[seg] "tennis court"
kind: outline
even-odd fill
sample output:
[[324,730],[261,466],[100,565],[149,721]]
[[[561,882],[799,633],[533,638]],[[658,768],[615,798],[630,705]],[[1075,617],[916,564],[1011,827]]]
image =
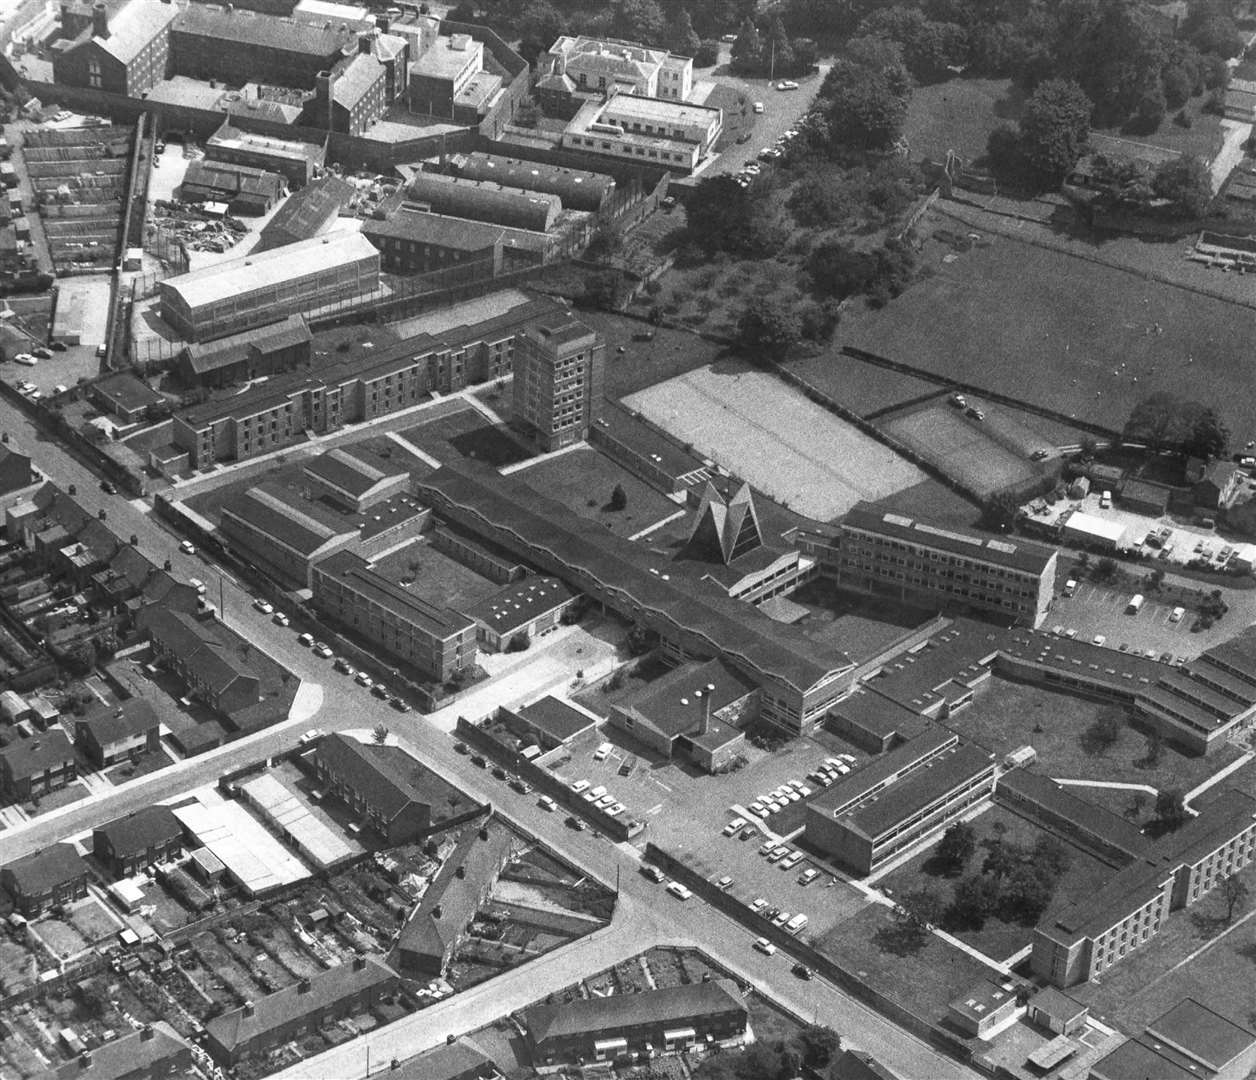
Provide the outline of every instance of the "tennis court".
[[836,417],[768,373],[745,366],[721,363],[718,368],[707,366],[648,388],[624,399],[625,403],[664,430],[795,512],[823,521],[835,518],[859,501],[880,499],[925,479],[917,468],[886,447]]
[[894,418],[883,423],[882,428],[944,473],[983,498],[995,492],[1032,481],[1037,473],[1029,462],[1007,450],[982,429],[981,422],[968,418],[952,406],[939,404],[935,406]]

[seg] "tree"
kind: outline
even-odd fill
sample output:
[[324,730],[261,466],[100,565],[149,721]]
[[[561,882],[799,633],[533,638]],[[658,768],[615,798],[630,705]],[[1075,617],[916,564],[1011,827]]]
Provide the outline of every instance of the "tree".
[[529,0],[515,27],[520,39],[519,54],[531,64],[535,62],[539,54],[549,49],[553,42],[567,30],[567,19],[547,0]]
[[1221,887],[1221,895],[1227,905],[1227,922],[1232,922],[1234,914],[1236,909],[1245,905],[1250,895],[1249,887],[1236,875],[1231,875],[1223,880]]
[[1125,722],[1125,713],[1118,707],[1108,707],[1101,710],[1081,737],[1082,746],[1086,753],[1093,756],[1102,756],[1118,741]]
[[832,139],[837,145],[868,151],[882,149],[891,145],[899,136],[906,116],[911,88],[898,89],[894,70],[877,70],[845,59],[835,62],[824,82],[826,109],[824,114],[828,121]]
[[900,898],[898,909],[899,915],[927,931],[940,921],[944,910],[944,904],[936,892],[927,886],[922,887],[905,894]]
[[719,62],[719,42],[705,38],[700,43],[693,56],[694,66],[698,68],[714,67]]
[[801,324],[798,317],[789,306],[779,301],[761,297],[752,301],[739,320],[737,331],[737,343],[744,352],[760,354],[771,360],[778,360],[784,357],[801,337]]
[[763,45],[758,29],[749,17],[742,22],[737,36],[731,47],[730,53],[733,69],[737,71],[753,71],[759,68]]
[[1071,80],[1053,79],[1040,84],[1025,104],[1020,123],[1020,147],[1026,161],[1032,169],[1045,179],[1056,183],[1073,167],[1084,149],[1089,133],[1093,104],[1079,85]]
[[1109,582],[1115,579],[1119,570],[1118,564],[1113,558],[1106,556],[1099,559],[1095,565],[1092,574],[1095,580],[1103,582]]
[[1000,889],[995,879],[978,874],[969,874],[956,884],[948,914],[948,918],[961,925],[978,928],[982,925],[986,917],[992,913],[999,903]]
[[1141,791],[1136,791],[1131,796],[1124,812],[1124,816],[1128,819],[1136,820],[1141,816],[1145,809],[1148,801],[1148,797],[1146,793]]
[[1205,409],[1197,418],[1183,447],[1183,453],[1208,461],[1223,458],[1226,454],[1231,432],[1212,409]]
[[817,1024],[808,1024],[800,1031],[797,1037],[802,1053],[803,1065],[810,1069],[819,1070],[825,1069],[841,1050],[841,1039],[837,1032],[828,1026]]
[[607,269],[589,274],[585,281],[582,302],[587,305],[613,311],[620,307],[624,298],[625,286],[622,271],[615,269]]
[[943,835],[938,845],[936,854],[949,874],[958,874],[976,851],[976,835],[971,825],[960,822],[949,827]]
[[761,70],[766,70],[770,77],[775,77],[776,73],[793,73],[796,68],[796,60],[794,50],[779,14],[773,14],[769,21],[767,40],[763,45],[761,56]]
[[1154,453],[1169,450],[1181,451],[1205,408],[1197,402],[1181,399],[1167,392],[1157,392],[1137,403],[1131,411],[1123,430],[1124,439],[1143,443]]
[[390,732],[389,728],[381,722],[372,729],[372,742],[378,745],[383,745],[387,742]]
[[768,198],[768,185],[756,184],[743,188],[726,174],[701,181],[686,202],[687,235],[693,244],[709,252],[724,251],[737,256],[756,258],[772,255],[779,249],[788,234],[782,225],[778,204]]
[[1198,218],[1206,212],[1213,198],[1211,177],[1208,168],[1198,157],[1187,155],[1161,163],[1156,169],[1152,181],[1152,190],[1158,197],[1170,200],[1173,204],[1175,215],[1184,218]]
[[653,47],[658,47],[667,43],[667,18],[661,6],[654,0],[619,0],[612,21],[612,31],[615,36]]
[[622,485],[618,483],[613,488],[608,504],[608,509],[614,512],[621,511],[626,508],[628,501],[626,492]]
[[1000,882],[1012,873],[1023,857],[1023,851],[1014,844],[1008,842],[999,835],[982,841],[982,845],[987,849],[987,854],[982,866],[982,874],[992,876],[995,880]]
[[691,16],[687,8],[682,8],[677,18],[672,32],[670,45],[674,45],[675,51],[683,55],[695,58],[695,65],[698,52],[701,47],[701,40],[694,29]]
[[1053,892],[1053,879],[1040,873],[1032,863],[1020,862],[1011,872],[1004,883],[1000,899],[1000,908],[1009,916],[1024,923],[1036,922],[1049,903]]
[[1170,789],[1161,790],[1157,795],[1154,814],[1157,823],[1166,831],[1172,831],[1178,828],[1188,819],[1189,815],[1185,807],[1183,794],[1180,789]]
[[507,643],[506,652],[511,653],[515,653],[525,651],[530,647],[531,639],[527,633],[522,631],[512,636]]
[[638,623],[633,626],[626,636],[626,644],[629,654],[634,657],[639,657],[650,651],[654,645],[654,637],[646,627]]

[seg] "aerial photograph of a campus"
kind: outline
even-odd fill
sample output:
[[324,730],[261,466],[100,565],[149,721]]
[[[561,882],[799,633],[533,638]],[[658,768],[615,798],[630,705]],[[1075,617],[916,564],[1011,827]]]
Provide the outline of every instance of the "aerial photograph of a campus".
[[0,0],[0,1080],[1256,1080],[1256,374],[1256,0]]

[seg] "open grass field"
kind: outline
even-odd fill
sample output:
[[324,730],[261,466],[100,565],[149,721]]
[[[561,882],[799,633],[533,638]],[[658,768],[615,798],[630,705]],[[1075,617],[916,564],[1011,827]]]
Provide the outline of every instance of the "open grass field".
[[[979,846],[963,873],[979,872],[986,853],[980,845],[983,840],[995,837],[1001,829],[1004,841],[1030,850],[1041,836],[1050,835],[1046,830],[1001,807],[993,806],[971,821]],[[961,940],[996,960],[1004,960],[1031,943],[1033,926],[989,917],[980,928],[945,928]],[[921,888],[932,890],[945,902],[950,902],[954,885],[962,874],[955,877],[942,876],[931,861],[933,849],[919,854],[880,882],[882,890],[891,890],[891,895],[900,896]],[[1054,899],[1073,900],[1086,895],[1104,883],[1113,871],[1105,864],[1079,848],[1065,842],[1070,859],[1068,868],[1056,884]]]
[[919,470],[871,438],[817,406],[773,376],[740,364],[719,364],[684,375],[631,396],[626,402],[660,427],[794,511],[819,520],[833,519],[860,501],[880,498],[924,479]]
[[890,908],[874,903],[836,926],[815,943],[817,948],[886,996],[910,1009],[922,1018],[936,1022],[942,1019],[951,1000],[983,979],[992,970],[967,953],[930,934],[921,948],[913,953],[892,948],[887,938],[892,936],[897,921]]
[[951,526],[961,528],[974,528],[981,517],[981,508],[937,479],[927,478],[917,484],[873,502],[870,507],[876,512],[894,512],[925,520],[937,526]]
[[[566,506],[575,513],[622,536],[631,537],[662,522],[678,512],[680,507],[592,447],[581,447],[537,462],[518,472],[517,476],[525,483]],[[622,486],[627,497],[626,508],[616,511],[608,508],[615,485]]]
[[[602,335],[606,343],[605,393],[608,397],[619,398],[713,362],[726,351],[724,346],[686,331],[663,327],[655,328],[642,321],[602,311],[581,309],[580,320]],[[634,339],[648,332],[653,332],[653,338],[648,341]]]
[[[1250,902],[1235,912],[1233,923],[1227,922],[1227,907],[1217,889],[1188,909],[1173,913],[1157,936],[1090,983],[1071,988],[1069,993],[1091,1006],[1092,1014],[1109,1023],[1117,1022],[1130,1031],[1137,1030],[1188,996],[1242,1025],[1256,1027],[1256,997],[1251,993],[1256,977],[1256,914]],[[1256,868],[1249,867],[1238,876],[1256,893]]]
[[842,405],[862,417],[929,395],[943,396],[946,389],[935,382],[867,363],[845,355],[833,348],[814,355],[788,361],[784,366]]
[[838,331],[839,344],[851,345],[1119,430],[1134,404],[1155,391],[1195,395],[1218,409],[1240,445],[1256,433],[1256,399],[1249,392],[1251,375],[1238,359],[1248,354],[1252,313],[1249,309],[1141,278],[1135,274],[1003,237],[993,237],[987,246],[977,246],[944,265],[940,246],[928,245],[925,258],[937,270],[880,311],[852,306]]
[[949,148],[971,161],[985,154],[989,132],[1001,123],[1014,123],[1020,115],[1020,98],[1009,79],[954,79],[945,82],[916,87],[913,92],[903,132],[913,160],[929,157],[936,161],[943,161]]
[[1148,785],[1157,789],[1177,787],[1187,791],[1239,756],[1238,749],[1227,744],[1207,758],[1186,756],[1164,744],[1159,760],[1154,766],[1143,761],[1147,751],[1147,737],[1127,725],[1121,728],[1117,742],[1103,754],[1090,754],[1082,747],[1082,736],[1106,705],[1042,688],[994,678],[970,707],[947,719],[947,727],[1001,755],[1027,743],[1037,749],[1039,769],[1054,778],[1108,780]]
[[454,455],[475,459],[497,468],[525,460],[535,453],[505,429],[492,423],[475,408],[468,406],[459,411],[428,421],[400,433],[402,437],[439,460],[445,460]]
[[930,462],[944,474],[984,498],[997,491],[1029,484],[1037,472],[1029,461],[1011,452],[993,438],[982,423],[964,414],[958,409],[943,402],[885,420],[879,426]]

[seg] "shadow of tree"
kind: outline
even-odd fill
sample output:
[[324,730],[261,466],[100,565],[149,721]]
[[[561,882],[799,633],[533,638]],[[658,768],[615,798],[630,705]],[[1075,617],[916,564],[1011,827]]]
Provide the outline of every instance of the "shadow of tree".
[[879,928],[873,936],[873,942],[881,952],[902,958],[915,955],[920,952],[927,940],[927,932],[923,931],[907,922],[903,921]]
[[1217,935],[1229,924],[1229,920],[1223,916],[1212,916],[1201,913],[1191,913],[1190,921],[1196,932],[1201,938],[1208,939]]

